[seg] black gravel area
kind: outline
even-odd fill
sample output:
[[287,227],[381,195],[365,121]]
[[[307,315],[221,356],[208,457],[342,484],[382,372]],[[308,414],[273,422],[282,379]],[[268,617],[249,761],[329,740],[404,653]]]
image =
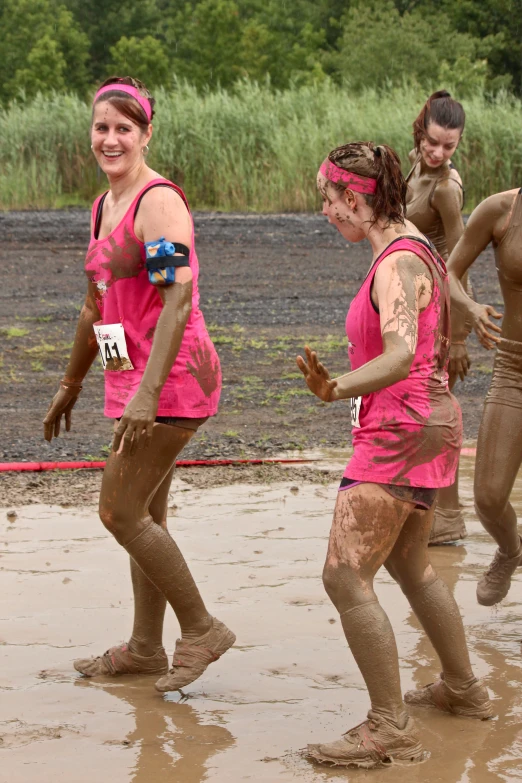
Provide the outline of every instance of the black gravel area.
[[[344,323],[348,307],[372,260],[369,244],[348,245],[320,214],[278,215],[195,213],[196,243],[200,264],[201,306],[222,361],[224,383],[220,413],[195,437],[184,454],[187,458],[211,458],[273,455],[285,451],[348,446],[351,439],[347,404],[324,405],[310,395],[298,375],[294,357],[308,341],[334,374],[347,369]],[[41,421],[65,366],[85,288],[83,261],[89,238],[89,211],[75,210],[0,213],[2,244],[2,272],[0,330],[2,343],[0,377],[0,414],[3,422],[0,461],[100,459],[107,453],[112,424],[103,417],[103,383],[101,369],[96,361],[74,413],[72,432],[50,445],[43,441]],[[473,367],[469,378],[455,389],[463,408],[466,438],[476,438],[482,403],[490,381],[493,356],[471,339]],[[503,309],[491,247],[486,249],[472,269],[472,279],[477,298]]]

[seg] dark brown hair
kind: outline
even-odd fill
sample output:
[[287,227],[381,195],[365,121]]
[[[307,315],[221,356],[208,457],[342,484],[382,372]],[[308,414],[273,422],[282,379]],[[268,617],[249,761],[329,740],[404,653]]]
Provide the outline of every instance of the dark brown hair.
[[[386,225],[393,222],[404,223],[405,202],[407,186],[401,170],[401,164],[400,159],[393,149],[386,145],[375,145],[371,142],[353,142],[334,149],[327,158],[340,168],[358,175],[377,179],[377,189],[374,195],[362,194],[367,204],[372,208],[373,214],[372,225],[382,219]],[[331,184],[339,190],[345,190],[342,184]]]
[[413,124],[413,133],[415,148],[418,152],[422,140],[425,136],[430,122],[433,122],[446,129],[457,129],[461,130],[461,136],[464,129],[465,123],[465,113],[461,104],[452,98],[449,92],[445,90],[441,90],[432,94],[428,99]]
[[99,101],[107,101],[126,117],[139,126],[144,134],[147,130],[149,125],[149,121],[143,109],[136,100],[126,93],[118,91],[117,84],[123,84],[135,87],[142,96],[148,99],[151,106],[151,121],[154,116],[154,110],[155,100],[143,83],[139,80],[129,76],[123,77],[115,77],[110,77],[101,84],[98,89],[113,84],[115,85],[114,90],[105,92],[95,103]]

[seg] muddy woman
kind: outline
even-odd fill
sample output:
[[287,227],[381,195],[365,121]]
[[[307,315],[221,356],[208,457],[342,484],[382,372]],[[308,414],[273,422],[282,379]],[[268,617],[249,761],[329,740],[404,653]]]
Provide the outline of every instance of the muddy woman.
[[[465,126],[465,115],[462,105],[453,99],[446,90],[432,93],[413,124],[414,149],[410,154],[411,169],[407,177],[406,216],[434,245],[445,262],[465,230],[462,217],[463,193],[462,181],[451,159],[459,144]],[[467,536],[463,515],[459,505],[458,469],[454,484],[439,490],[430,540],[431,545],[453,542]],[[453,317],[449,370],[449,387],[451,391],[459,376],[463,381],[469,366],[469,359],[465,343],[469,328],[464,320]]]
[[406,710],[401,691],[397,647],[391,626],[372,586],[377,572],[383,565],[399,584],[440,658],[443,673],[436,682],[405,694],[407,704],[436,708],[459,715],[487,720],[493,714],[486,689],[472,673],[461,616],[451,593],[429,563],[428,542],[437,490],[454,482],[462,435],[460,408],[448,389],[449,325],[449,286],[444,263],[416,227],[404,218],[406,186],[397,155],[389,147],[357,142],[335,149],[322,164],[316,181],[323,200],[323,213],[348,242],[369,240],[374,254],[371,267],[349,310],[346,323],[352,372],[333,379],[315,353],[306,347],[306,359],[296,358],[309,389],[323,401],[350,400],[354,451],[339,487],[323,574],[324,587],[340,615],[347,642],[368,688],[371,706],[367,719],[333,743],[308,746],[307,756],[320,762],[366,768],[388,764],[392,760],[419,761],[426,757],[413,720]]
[[[43,424],[47,441],[59,435],[62,416],[69,431],[72,412],[89,369],[99,353],[105,370],[105,415],[116,421],[112,447],[103,476],[99,505],[100,520],[129,554],[134,598],[134,625],[129,641],[94,658],[74,661],[75,669],[87,677],[132,674],[161,675],[155,685],[159,691],[175,690],[194,681],[236,641],[233,632],[208,612],[186,562],[166,526],[167,501],[176,458],[206,419],[216,413],[220,394],[221,377],[219,361],[199,308],[198,261],[194,246],[193,222],[183,191],[147,166],[146,157],[153,130],[154,100],[142,83],[128,77],[108,79],[94,96],[91,135],[93,156],[108,178],[110,189],[95,201],[92,209],[91,238],[85,263],[87,294],[80,316],[69,362]],[[181,630],[170,671],[161,636],[167,602],[176,614]]]
[[[491,383],[486,397],[478,436],[474,483],[475,509],[483,525],[499,545],[490,567],[479,581],[477,588],[477,599],[480,604],[490,606],[502,600],[508,593],[513,573],[522,563],[522,544],[518,529],[516,512],[510,502],[510,495],[522,460],[522,188],[495,194],[484,200],[473,212],[469,219],[464,233],[450,257],[449,266],[452,304],[469,318],[482,345],[487,348],[497,347]],[[489,317],[497,319],[502,317],[493,307],[479,304],[470,299],[461,283],[466,272],[491,240],[493,244],[497,270],[505,309],[501,329]]]

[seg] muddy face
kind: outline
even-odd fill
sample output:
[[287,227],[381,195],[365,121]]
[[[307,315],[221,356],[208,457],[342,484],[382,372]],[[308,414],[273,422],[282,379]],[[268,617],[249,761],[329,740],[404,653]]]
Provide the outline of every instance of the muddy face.
[[420,144],[420,151],[424,164],[430,169],[436,169],[451,158],[458,146],[462,133],[461,129],[455,129],[445,128],[430,120],[425,135]]
[[107,100],[99,100],[93,108],[93,119],[91,131],[91,142],[94,155],[98,164],[110,180],[117,180],[127,176],[134,170],[139,168],[143,163],[143,149],[148,143],[152,134],[152,125],[146,133],[142,133],[140,127],[119,111]]
[[317,186],[323,200],[323,207],[322,212],[327,218],[329,223],[337,228],[337,229],[347,241],[354,242],[359,242],[365,239],[366,235],[355,218],[354,210],[357,206],[357,200],[358,196],[350,189],[342,190],[335,186],[330,182],[319,172],[317,178]]

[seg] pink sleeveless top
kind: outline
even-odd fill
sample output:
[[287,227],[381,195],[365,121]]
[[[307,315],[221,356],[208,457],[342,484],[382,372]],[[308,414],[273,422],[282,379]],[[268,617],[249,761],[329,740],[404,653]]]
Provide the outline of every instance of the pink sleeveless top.
[[449,391],[447,370],[450,344],[449,285],[444,261],[422,242],[407,238],[400,238],[391,243],[376,261],[351,304],[345,323],[352,371],[382,354],[383,348],[379,314],[371,301],[371,287],[378,265],[389,255],[398,251],[410,251],[423,260],[430,270],[433,281],[433,292],[429,306],[419,314],[417,349],[408,377],[376,392],[363,396],[359,417],[360,428],[353,427],[354,453],[343,476],[355,480],[428,488],[448,487],[454,481],[462,438],[462,424],[459,404]]
[[[145,246],[134,234],[134,219],[140,198],[153,186],[169,186],[179,194],[188,208],[186,197],[179,187],[165,179],[154,179],[139,192],[118,226],[104,239],[96,239],[94,234],[101,195],[94,203],[92,213],[94,230],[91,238],[85,263],[85,273],[97,290],[97,301],[103,324],[123,324],[128,352],[134,370],[105,371],[105,416],[119,418],[138,389],[150,354],[155,328],[163,306],[156,288],[149,282],[145,264]],[[158,416],[201,418],[214,415],[217,411],[221,388],[221,373],[219,359],[207,331],[199,305],[198,277],[199,265],[194,246],[194,230],[192,222],[192,245],[188,261],[193,275],[192,309],[184,334],[178,355],[159,398]]]

